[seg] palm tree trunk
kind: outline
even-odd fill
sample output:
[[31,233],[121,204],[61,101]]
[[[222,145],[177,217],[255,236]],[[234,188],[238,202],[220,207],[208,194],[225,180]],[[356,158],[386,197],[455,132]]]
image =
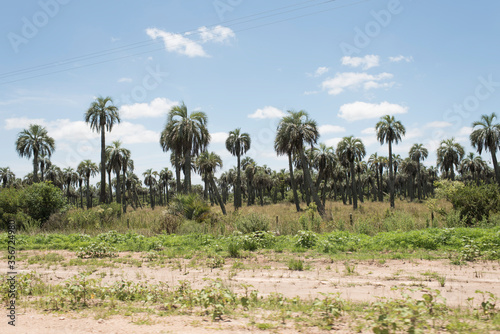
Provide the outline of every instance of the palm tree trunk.
[[184,171],[185,175],[184,186],[184,191],[186,194],[191,192],[191,152],[186,150],[185,155],[185,162]]
[[492,149],[491,147],[489,148],[491,153],[493,166],[494,167],[495,175],[497,182],[500,186],[500,172],[497,161],[496,154],[495,155],[496,148],[494,148]]
[[392,149],[392,143],[393,142],[389,141],[389,173],[390,183],[390,207],[393,208],[395,207],[394,190],[394,177],[393,168]]
[[234,204],[236,209],[240,208],[242,206],[241,189],[241,169],[240,154],[239,150],[237,153],[237,173],[236,184]]
[[301,211],[298,197],[296,185],[293,172],[292,156],[291,153],[288,153],[289,169],[290,175],[290,179],[293,195],[294,201],[296,208],[297,212],[299,212]]
[[220,206],[221,210],[223,213],[223,215],[226,215],[226,211],[224,203],[222,200],[217,187],[213,178],[212,176],[210,179],[211,186],[216,198],[216,199]]
[[113,199],[112,185],[111,178],[111,171],[108,171],[109,188],[110,195],[109,198],[109,203],[112,203]]
[[379,165],[378,170],[379,183],[378,184],[378,191],[379,201],[382,202],[383,202],[383,166],[381,165]]
[[179,194],[182,192],[181,181],[180,174],[181,172],[179,162],[179,158],[177,153],[171,153],[174,154],[174,159],[176,178],[176,193]]
[[350,164],[351,178],[351,192],[353,200],[352,199],[353,209],[357,209],[357,195],[355,178],[354,167],[354,163],[353,160]]
[[86,187],[87,185],[86,194],[86,201],[87,209],[90,209],[91,205],[90,198],[90,187],[89,185],[90,181],[90,177],[89,175],[86,179]]
[[314,201],[317,207],[318,213],[323,217],[325,214],[325,209],[319,197],[316,189],[312,181],[307,161],[304,152],[303,148],[301,148],[299,153],[301,158],[303,167],[305,183],[306,183],[306,188],[309,189],[312,195]]
[[38,183],[39,182],[38,175],[38,164],[39,166],[38,159],[38,152],[35,151],[33,154],[33,181],[34,183]]
[[418,192],[417,197],[418,195],[418,201],[421,201],[422,197],[422,183],[421,178],[420,163],[420,159],[418,159],[417,164],[417,177],[418,181],[417,182]]
[[101,138],[101,175],[100,192],[99,203],[103,205],[106,201],[106,193],[105,189],[106,183],[106,164],[105,143],[105,122],[104,124],[105,119],[104,118],[101,122],[100,126]]
[[153,194],[152,186],[151,183],[149,187],[150,189],[150,204],[153,211],[155,207],[154,203]]
[[121,204],[121,181],[120,174],[119,170],[117,173],[115,170],[116,178],[116,202],[119,204]]

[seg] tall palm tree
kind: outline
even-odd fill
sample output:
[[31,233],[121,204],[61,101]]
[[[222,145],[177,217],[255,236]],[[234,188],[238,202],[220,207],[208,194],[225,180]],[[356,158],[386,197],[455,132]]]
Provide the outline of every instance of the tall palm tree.
[[157,181],[156,177],[158,174],[157,172],[152,170],[153,169],[147,169],[143,174],[144,178],[145,177],[144,181],[144,185],[149,186],[150,198],[150,202],[152,210],[154,210],[155,206],[153,190],[157,183]]
[[251,141],[249,133],[241,133],[241,129],[238,128],[234,130],[229,132],[229,135],[225,142],[226,148],[232,155],[237,157],[237,168],[236,185],[234,202],[235,210],[242,206],[241,191],[241,156],[245,154],[249,150],[251,146]]
[[167,123],[164,130],[165,138],[160,138],[160,142],[165,150],[172,149],[176,154],[176,158],[180,158],[181,153],[184,159],[184,192],[187,193],[191,191],[191,180],[192,156],[198,156],[200,152],[204,151],[210,142],[210,135],[207,128],[207,117],[205,113],[201,111],[193,112],[189,115],[186,105],[183,103],[180,105],[172,107],[168,115]]
[[9,167],[2,167],[4,168],[0,168],[0,179],[2,182],[2,187],[5,188],[6,186],[11,184],[15,179],[15,174],[11,171]]
[[63,184],[62,173],[61,169],[57,166],[55,165],[51,165],[47,170],[45,173],[45,178],[59,188],[62,189]]
[[[379,166],[381,162],[380,158],[377,153],[372,153],[374,154],[371,154],[368,160],[368,164],[370,165],[370,169],[375,171],[376,177],[377,189],[379,201],[382,201],[383,199],[382,193],[381,182],[382,175],[381,175]],[[374,201],[376,200],[376,196],[374,192]]]
[[500,186],[500,171],[498,165],[496,156],[496,152],[499,147],[500,143],[500,123],[493,124],[495,119],[497,118],[496,114],[492,113],[491,115],[482,115],[480,121],[477,121],[472,124],[473,130],[470,136],[470,140],[473,147],[477,149],[478,153],[481,154],[484,148],[485,151],[490,151],[492,157],[492,161],[495,173],[496,181]]
[[109,163],[116,176],[116,183],[117,181],[116,190],[116,202],[122,204],[122,198],[121,196],[122,192],[121,173],[123,168],[125,167],[125,174],[127,169],[126,165],[130,159],[131,152],[127,149],[122,147],[120,141],[113,141],[112,144],[106,147],[106,155],[109,159]]
[[389,149],[389,166],[390,200],[390,204],[391,208],[395,208],[394,197],[394,177],[392,147],[393,142],[397,144],[405,134],[406,132],[405,128],[400,121],[396,121],[394,116],[386,115],[381,118],[381,119],[376,125],[377,138],[381,144],[388,143]]
[[39,158],[42,154],[50,157],[55,150],[55,142],[53,138],[49,136],[45,127],[35,124],[31,124],[28,129],[25,129],[19,133],[15,144],[16,146],[16,150],[20,156],[30,158],[33,156],[33,180],[35,183],[39,181],[38,174]]
[[106,152],[105,133],[106,131],[110,132],[112,129],[115,123],[120,123],[120,118],[118,108],[113,105],[113,101],[111,97],[105,97],[99,96],[91,104],[84,116],[85,122],[90,124],[91,129],[101,135],[101,166],[100,174],[101,172],[100,190],[99,203],[106,203]]
[[338,143],[337,148],[337,153],[340,159],[344,161],[348,162],[350,168],[351,180],[351,191],[353,199],[353,209],[357,209],[357,196],[355,176],[355,162],[361,160],[366,154],[366,150],[364,145],[361,139],[351,136],[345,137]]
[[174,179],[173,178],[173,175],[171,171],[166,167],[162,169],[159,174],[160,179],[162,182],[163,186],[165,189],[166,200],[166,204],[168,204],[170,201],[169,196],[169,192],[168,188],[170,180]]
[[445,175],[446,178],[455,179],[455,175],[454,168],[458,167],[465,154],[465,151],[463,146],[456,142],[454,138],[446,139],[441,141],[440,145],[437,150],[437,165]]
[[224,203],[221,197],[216,184],[214,174],[216,172],[217,168],[221,168],[223,164],[220,156],[213,152],[207,152],[205,151],[200,154],[197,159],[196,164],[200,173],[209,185],[224,215],[226,215],[226,211]]
[[420,201],[422,198],[422,184],[421,169],[420,162],[424,160],[428,157],[428,150],[422,145],[424,144],[415,144],[410,148],[409,153],[409,158],[416,162],[417,164],[417,171],[418,193],[418,200]]
[[297,186],[295,180],[294,172],[293,167],[293,155],[295,154],[293,144],[287,139],[287,126],[284,119],[282,119],[278,126],[276,135],[274,143],[274,148],[278,156],[287,154],[289,165],[289,169],[290,181],[293,194],[293,197],[297,212],[301,211],[297,190]]
[[49,157],[45,154],[40,154],[39,160],[40,168],[41,180],[43,183],[44,179],[45,171],[48,167],[49,169],[51,165],[52,164]]
[[96,175],[99,169],[98,168],[97,164],[88,159],[83,161],[78,165],[77,170],[79,174],[83,175],[84,178],[86,183],[86,203],[87,209],[91,208],[92,207],[90,199],[90,177]]
[[[297,111],[288,110],[288,115],[284,116],[279,124],[275,142],[275,146],[283,146],[283,142],[288,140],[290,143],[289,153],[295,152],[299,155],[304,175],[306,187],[310,192],[321,216],[324,216],[325,212],[324,206],[319,197],[314,183],[312,181],[308,163],[305,154],[305,145],[311,145],[316,144],[319,137],[319,134],[316,122],[309,118],[308,114],[305,110]],[[287,148],[285,144],[283,148]]]
[[182,155],[182,140],[179,136],[175,136],[175,133],[172,128],[173,124],[168,122],[163,130],[162,130],[160,138],[160,144],[164,152],[172,151],[171,156],[171,164],[175,167],[176,191],[178,193],[182,192],[181,177],[180,178],[181,167],[183,166]]

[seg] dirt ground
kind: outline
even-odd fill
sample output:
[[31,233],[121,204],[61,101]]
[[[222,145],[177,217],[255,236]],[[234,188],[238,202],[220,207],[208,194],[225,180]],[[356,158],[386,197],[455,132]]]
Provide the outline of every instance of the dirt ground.
[[[332,261],[326,258],[320,259],[304,259],[305,271],[290,271],[283,255],[277,256],[271,254],[236,260],[228,258],[222,268],[210,269],[203,263],[197,263],[191,259],[167,259],[163,266],[149,266],[147,261],[138,266],[139,261],[124,264],[115,262],[116,267],[95,266],[92,277],[101,277],[103,284],[124,280],[153,283],[161,281],[175,287],[180,280],[189,281],[194,289],[208,284],[204,278],[219,278],[235,292],[243,292],[243,284],[250,285],[262,295],[280,293],[287,297],[298,296],[305,299],[321,298],[321,293],[340,293],[343,299],[362,302],[373,302],[379,297],[397,298],[401,296],[400,291],[393,291],[392,287],[426,288],[440,290],[448,306],[468,307],[467,298],[474,297],[475,303],[480,303],[476,290],[489,291],[500,297],[500,263],[481,261],[468,263],[462,266],[450,264],[450,260],[416,260]],[[255,332],[267,333],[249,325],[249,319],[226,317],[224,321],[212,322],[210,318],[188,316],[150,317],[147,324],[137,325],[144,315],[130,316],[113,316],[104,320],[73,313],[47,315],[40,311],[17,309],[16,327],[8,326],[6,317],[0,322],[0,333],[38,333],[42,334],[77,333],[246,333]],[[18,273],[36,271],[48,283],[61,284],[67,279],[87,269],[86,266],[71,266],[54,263],[30,264],[22,260],[18,265]],[[143,260],[139,253],[120,253],[120,259]],[[61,255],[67,260],[75,257],[75,252],[59,251],[50,251]],[[305,332],[290,325],[278,331],[288,333]],[[22,251],[28,257],[45,253],[38,251]],[[348,332],[340,323],[336,332]],[[307,329],[307,333],[322,332],[318,329]],[[7,272],[5,267],[0,270],[0,275]],[[234,266],[235,260],[240,265]]]

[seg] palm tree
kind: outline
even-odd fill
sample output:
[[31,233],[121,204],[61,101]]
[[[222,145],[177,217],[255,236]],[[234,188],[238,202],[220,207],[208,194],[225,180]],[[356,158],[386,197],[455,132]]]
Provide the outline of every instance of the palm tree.
[[286,133],[287,129],[287,126],[284,122],[283,118],[278,126],[276,137],[274,143],[274,148],[278,156],[286,154],[288,158],[289,166],[290,181],[293,194],[294,201],[296,208],[297,212],[301,211],[297,190],[293,168],[293,160],[294,148],[291,143],[287,138],[288,134]]
[[4,168],[0,168],[0,180],[2,180],[2,187],[5,188],[6,186],[11,184],[15,179],[15,174],[11,171],[9,167],[2,167]]
[[338,143],[337,148],[337,153],[340,159],[344,161],[348,162],[350,168],[351,180],[351,191],[353,199],[353,209],[357,209],[357,203],[355,175],[355,162],[361,160],[365,156],[366,152],[365,147],[361,139],[351,136],[345,137]]
[[454,168],[458,167],[460,163],[464,156],[465,152],[463,146],[456,142],[454,138],[442,140],[438,149],[437,150],[437,165],[445,175],[445,177],[454,180],[455,176]]
[[43,155],[50,157],[55,150],[55,142],[53,138],[49,136],[45,127],[35,124],[31,124],[28,129],[26,129],[19,133],[16,142],[16,150],[20,156],[30,158],[33,156],[33,180],[36,184],[39,180],[38,177],[39,157]]
[[424,160],[428,157],[428,150],[422,145],[424,144],[414,144],[409,151],[409,158],[416,162],[417,162],[417,171],[418,193],[418,200],[420,201],[422,197],[422,182],[421,171],[420,162]]
[[156,177],[158,174],[157,172],[152,170],[153,169],[147,169],[143,174],[144,178],[145,177],[144,181],[144,185],[149,186],[150,198],[150,202],[152,210],[154,210],[155,205],[153,191],[153,186],[154,188],[157,183],[157,181]]
[[121,172],[124,167],[125,169],[124,175],[126,172],[127,166],[126,166],[130,158],[131,153],[128,149],[121,147],[121,141],[113,141],[112,144],[106,147],[106,155],[109,159],[109,163],[116,176],[116,202],[122,204],[122,200],[121,195],[122,193]]
[[[377,153],[372,153],[374,154],[371,154],[368,160],[368,164],[369,164],[371,169],[375,171],[376,175],[377,188],[379,201],[383,200],[381,184],[381,180],[382,176],[380,172],[380,166],[381,162],[380,158]],[[376,195],[374,192],[374,202],[376,199]]]
[[63,170],[63,175],[64,183],[66,186],[66,192],[68,203],[69,203],[71,195],[70,193],[71,187],[71,185],[75,185],[78,181],[79,177],[78,173],[71,167],[68,167]]
[[275,148],[279,154],[286,153],[282,149],[287,149],[287,145],[283,143],[289,140],[288,149],[291,158],[291,153],[295,152],[299,155],[302,167],[304,172],[304,176],[306,187],[310,192],[321,216],[324,216],[325,212],[324,206],[320,200],[315,186],[312,180],[307,159],[306,160],[304,145],[311,145],[316,144],[319,137],[316,121],[309,119],[308,113],[302,110],[300,111],[294,111],[288,110],[288,115],[283,118],[278,126],[278,130],[275,141]]
[[234,202],[235,210],[242,206],[241,191],[241,156],[245,154],[249,150],[251,145],[251,141],[250,137],[248,133],[241,133],[239,128],[229,132],[229,135],[225,142],[226,148],[232,155],[237,157],[237,170],[236,185]]
[[160,179],[162,182],[163,186],[165,189],[166,200],[166,204],[168,204],[170,201],[169,196],[169,192],[168,188],[170,180],[172,180],[173,176],[172,172],[166,167],[162,169],[159,174]]
[[201,111],[197,111],[189,114],[186,106],[183,102],[181,105],[175,106],[169,111],[167,124],[161,136],[166,138],[160,138],[160,142],[164,150],[174,150],[176,158],[180,158],[181,153],[184,159],[184,192],[187,193],[191,191],[191,180],[192,156],[197,156],[200,152],[205,150],[210,140],[210,135],[207,128],[207,117],[205,113]]
[[[470,140],[473,147],[477,149],[478,153],[481,154],[484,148],[485,151],[490,151],[492,157],[492,161],[495,173],[496,181],[500,186],[500,171],[498,165],[496,156],[496,152],[499,146],[500,142],[500,124],[493,124],[493,123],[497,116],[494,112],[490,115],[481,115],[481,121],[477,121],[472,124],[473,127],[473,131],[470,136]],[[476,129],[474,128],[479,127]]]
[[106,203],[106,154],[105,133],[106,131],[110,132],[112,129],[115,123],[120,123],[120,119],[117,107],[113,105],[113,100],[109,97],[105,97],[100,96],[93,102],[91,104],[84,116],[85,122],[90,124],[91,129],[101,134],[101,157],[100,174],[101,172],[100,190],[99,203]]
[[56,186],[62,189],[63,183],[62,177],[62,173],[61,169],[57,166],[55,165],[51,165],[47,170],[45,174],[45,178]]
[[223,164],[220,156],[213,152],[207,152],[205,151],[200,154],[197,159],[196,164],[200,173],[206,181],[207,184],[209,184],[212,191],[215,195],[217,201],[224,215],[226,215],[226,211],[224,203],[220,195],[216,184],[214,178],[214,174],[217,168],[221,168]]
[[46,154],[40,154],[39,160],[40,168],[41,180],[43,183],[44,179],[44,174],[46,169],[49,168],[50,168],[51,164],[52,164],[49,158]]
[[79,174],[83,175],[84,178],[86,183],[86,201],[87,209],[91,208],[92,207],[90,199],[90,177],[96,175],[99,169],[98,168],[97,164],[92,162],[91,160],[84,160],[78,165],[77,170]]
[[390,204],[391,208],[395,208],[394,199],[394,180],[393,165],[392,144],[393,142],[397,144],[405,134],[406,132],[405,128],[400,121],[395,120],[394,116],[387,115],[382,117],[380,121],[376,124],[377,138],[381,144],[388,143],[389,149],[389,162],[390,196]]

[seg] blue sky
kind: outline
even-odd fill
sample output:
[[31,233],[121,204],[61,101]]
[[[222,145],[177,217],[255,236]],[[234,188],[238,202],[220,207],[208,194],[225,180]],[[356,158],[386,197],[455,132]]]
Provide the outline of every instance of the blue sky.
[[[381,115],[392,114],[405,125],[408,134],[394,150],[404,158],[414,143],[423,143],[431,152],[425,165],[436,165],[435,151],[440,141],[454,136],[470,152],[469,136],[472,122],[487,114],[500,111],[500,48],[498,44],[500,3],[493,1],[339,0],[265,1],[261,0],[121,1],[28,0],[5,3],[0,17],[0,167],[9,166],[19,178],[32,170],[31,160],[18,157],[14,145],[17,134],[31,123],[43,124],[56,141],[56,151],[51,160],[60,167],[76,167],[84,158],[99,162],[99,139],[83,121],[83,114],[97,95],[111,96],[120,109],[122,121],[107,137],[107,143],[119,139],[132,153],[138,175],[148,168],[159,170],[170,165],[168,155],[161,150],[158,139],[170,107],[183,100],[189,109],[207,112],[212,141],[208,149],[222,155],[225,170],[235,165],[235,159],[225,150],[224,141],[228,132],[238,127],[252,136],[252,149],[247,153],[259,163],[276,169],[287,168],[287,161],[273,152],[274,133],[281,116],[288,109],[305,109],[320,127],[320,141],[335,147],[341,137],[353,135],[362,139],[369,155],[375,152],[387,156],[387,148],[376,141],[374,127]],[[482,154],[487,161],[492,160],[488,154]]]

